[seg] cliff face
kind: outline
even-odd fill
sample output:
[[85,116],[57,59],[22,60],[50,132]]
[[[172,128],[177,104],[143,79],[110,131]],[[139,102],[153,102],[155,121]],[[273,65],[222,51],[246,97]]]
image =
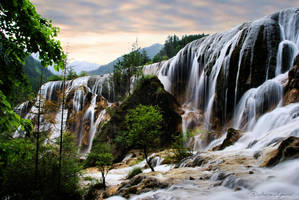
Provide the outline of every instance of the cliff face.
[[[180,115],[182,111],[181,110],[179,105],[174,97],[163,89],[163,86],[159,80],[155,77],[150,77],[140,81],[137,87],[133,94],[126,99],[118,106],[111,110],[111,118],[103,127],[98,137],[99,140],[103,140],[114,144],[115,148],[113,154],[117,160],[126,154],[129,149],[121,144],[116,144],[115,139],[118,135],[122,134],[127,131],[124,119],[129,109],[135,109],[139,104],[146,105],[158,105],[160,108],[163,116],[163,120],[161,128],[162,133],[161,140],[161,146],[169,145],[173,140],[173,136],[178,134],[181,132],[181,128],[182,120]],[[158,146],[154,148],[159,148]]]
[[220,128],[226,123],[230,121],[236,121],[236,118],[241,116],[242,126],[240,122],[236,128],[248,128],[251,122],[255,121],[259,115],[276,107],[282,98],[284,83],[288,76],[279,76],[289,70],[293,65],[293,61],[298,52],[299,41],[298,37],[299,29],[299,9],[295,8],[282,11],[250,23],[246,23],[236,27],[226,32],[214,34],[193,42],[189,44],[183,49],[173,58],[165,62],[160,69],[158,75],[166,90],[173,94],[181,104],[187,106],[188,110],[192,110],[200,113],[208,128]]

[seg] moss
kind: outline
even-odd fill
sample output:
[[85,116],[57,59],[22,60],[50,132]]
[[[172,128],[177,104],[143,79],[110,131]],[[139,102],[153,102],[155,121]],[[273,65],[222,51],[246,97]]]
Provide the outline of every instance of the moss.
[[127,178],[128,179],[130,179],[139,174],[142,173],[142,169],[140,167],[136,167],[134,168],[128,173]]

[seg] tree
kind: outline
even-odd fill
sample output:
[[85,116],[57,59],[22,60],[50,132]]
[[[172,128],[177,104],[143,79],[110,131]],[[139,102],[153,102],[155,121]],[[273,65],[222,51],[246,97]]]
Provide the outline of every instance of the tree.
[[172,147],[172,151],[174,155],[169,157],[176,162],[178,162],[185,158],[190,156],[193,155],[192,150],[193,149],[187,146],[189,145],[186,144],[193,136],[192,132],[187,131],[186,133],[182,133],[176,136],[174,136],[174,142],[171,147]]
[[149,61],[149,59],[146,53],[146,51],[141,51],[140,47],[138,45],[137,40],[136,42],[132,44],[132,49],[130,53],[123,56],[122,60],[118,60],[116,64],[114,65],[113,78],[112,76],[114,88],[118,89],[117,90],[117,95],[115,96],[119,97],[115,100],[121,100],[123,96],[124,97],[126,93],[130,93],[130,89],[131,79],[132,76],[138,76],[140,73],[140,67],[145,64]]
[[181,39],[177,36],[175,34],[171,36],[171,35],[167,37],[167,39],[164,44],[164,46],[160,51],[158,54],[157,53],[153,59],[153,62],[159,62],[166,59],[171,58],[174,56],[183,48],[189,43],[197,39],[207,36],[207,35],[203,33],[204,34],[190,35],[183,35]]
[[66,79],[68,80],[72,80],[76,78],[78,78],[78,76],[74,70],[73,70],[72,66],[69,66],[67,70],[67,75]]
[[81,77],[88,76],[88,72],[84,71],[82,71],[79,73],[79,77]]
[[106,177],[108,173],[112,168],[113,160],[113,156],[111,152],[111,147],[107,144],[100,142],[93,146],[93,150],[88,156],[86,163],[88,166],[95,164],[97,167],[101,172],[102,178],[102,183],[105,190],[106,188]]
[[45,144],[45,137],[42,137],[40,149],[40,165],[39,169],[40,177],[40,190],[37,191],[34,187],[35,150],[35,146],[31,139],[32,138],[17,138],[9,140],[0,140],[0,199],[22,199],[26,200],[29,199],[33,200],[42,199],[80,199],[79,176],[80,171],[82,168],[79,161],[80,157],[78,153],[78,149],[74,144],[74,138],[67,133],[64,133],[64,144],[63,155],[65,159],[63,160],[62,175],[61,192],[57,193],[56,187],[52,187],[57,183],[58,170],[59,150],[58,142],[54,144]]
[[130,109],[127,114],[125,118],[126,125],[128,130],[125,140],[130,145],[136,145],[136,147],[142,149],[147,163],[153,172],[154,170],[148,158],[148,153],[150,149],[160,144],[160,133],[161,125],[163,118],[159,106],[153,106],[139,105],[134,109]]
[[58,191],[60,191],[61,177],[62,160],[62,156],[63,140],[63,125],[65,102],[65,88],[66,76],[66,72],[67,60],[65,60],[65,67],[63,75],[63,84],[61,89],[62,89],[61,93],[62,93],[61,113],[60,135],[59,148],[59,163],[58,184]]
[[[13,104],[15,98],[19,95],[18,91],[22,88],[28,89],[29,84],[23,84],[27,82],[23,70],[23,66],[25,62],[25,58],[32,53],[39,53],[39,57],[43,66],[46,66],[54,64],[56,69],[63,68],[63,66],[65,55],[61,47],[60,42],[54,39],[57,36],[58,28],[52,26],[51,22],[46,19],[41,17],[36,11],[35,8],[29,0],[23,0],[19,1],[15,0],[0,0],[0,63],[1,67],[0,80],[0,90],[9,104]],[[0,128],[7,126],[1,122],[9,121],[5,119],[0,120]],[[6,112],[12,112],[11,106],[6,106]],[[21,120],[16,119],[14,122],[21,124]],[[3,115],[4,119],[8,115]]]

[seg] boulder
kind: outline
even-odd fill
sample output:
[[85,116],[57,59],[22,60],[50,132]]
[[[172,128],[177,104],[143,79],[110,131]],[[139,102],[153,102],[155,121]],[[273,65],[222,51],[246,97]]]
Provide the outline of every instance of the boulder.
[[160,181],[156,178],[144,175],[138,175],[134,177],[129,181],[127,182],[123,182],[119,188],[116,194],[118,194],[128,198],[130,197],[130,194],[139,194],[145,192],[152,191],[155,189],[159,189],[168,187],[168,184]]
[[227,147],[234,144],[243,134],[242,133],[240,130],[232,129],[234,128],[230,128],[227,130],[227,134],[226,137],[222,143],[222,144],[219,145],[213,148],[213,150],[222,150]]
[[272,151],[266,155],[266,156],[262,161],[261,167],[271,167],[276,165],[281,162],[285,160],[299,158],[299,137],[297,137],[291,136],[282,141],[278,147],[278,148],[273,151]]

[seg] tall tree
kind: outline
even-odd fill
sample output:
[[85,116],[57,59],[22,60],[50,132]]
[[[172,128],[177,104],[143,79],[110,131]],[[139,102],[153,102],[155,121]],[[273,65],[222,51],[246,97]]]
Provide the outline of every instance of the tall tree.
[[138,148],[142,149],[147,163],[153,172],[154,170],[148,157],[149,150],[159,145],[161,132],[160,131],[161,127],[161,123],[163,119],[159,106],[150,106],[140,105],[133,109],[129,110],[127,116],[126,114],[125,120],[128,130],[125,140],[129,146],[134,144]]
[[105,190],[106,186],[106,177],[108,173],[112,168],[113,160],[113,156],[111,152],[111,146],[100,141],[100,142],[96,144],[93,146],[93,150],[88,156],[86,162],[87,165],[96,165],[99,170],[100,170],[102,177],[102,183]]
[[62,93],[61,112],[61,123],[60,132],[59,149],[59,163],[58,180],[58,191],[60,191],[61,179],[61,174],[62,162],[62,158],[63,140],[63,129],[64,123],[63,125],[64,118],[65,100],[65,85],[66,79],[67,61],[65,58],[65,62],[64,64],[65,66],[63,74],[63,80],[62,89],[61,93]]
[[138,45],[137,40],[136,42],[132,44],[132,48],[130,53],[123,56],[123,59],[118,61],[114,66],[113,77],[114,86],[117,90],[117,99],[115,100],[120,100],[124,97],[126,93],[130,93],[131,77],[140,74],[140,67],[145,64],[149,61],[149,59],[145,51],[141,51],[140,47]]
[[[23,70],[23,66],[25,62],[25,58],[32,53],[38,53],[41,60],[41,64],[45,67],[49,65],[55,64],[55,69],[63,68],[63,66],[65,55],[62,49],[59,41],[55,40],[58,32],[58,28],[52,26],[50,21],[40,16],[36,11],[32,3],[28,0],[0,0],[0,62],[1,67],[0,80],[0,90],[9,104],[13,102],[14,97],[18,95],[14,89],[23,87],[25,78]],[[0,127],[7,127],[3,122],[8,120],[0,120]],[[11,110],[6,110],[5,112],[0,114],[4,118],[8,117],[4,113],[11,112]],[[5,108],[9,109],[10,105]],[[15,122],[20,121],[16,119]]]
[[[38,99],[38,111],[37,116],[38,114],[37,123],[37,132],[35,133],[36,141],[36,146],[35,163],[35,188],[38,189],[39,181],[39,169],[38,171],[39,163],[39,143],[41,131],[40,130],[40,125],[41,107],[41,100],[42,96],[41,93],[41,89],[39,90]],[[40,89],[43,81],[43,71],[42,69],[40,76]]]
[[174,34],[175,35],[169,35],[165,41],[163,49],[161,49],[159,53],[155,55],[154,59],[153,57],[153,62],[159,62],[166,59],[170,58],[174,56],[183,48],[189,43],[197,39],[207,36],[207,35],[203,33],[204,34],[188,35],[183,35],[181,39],[179,39],[179,37]]

